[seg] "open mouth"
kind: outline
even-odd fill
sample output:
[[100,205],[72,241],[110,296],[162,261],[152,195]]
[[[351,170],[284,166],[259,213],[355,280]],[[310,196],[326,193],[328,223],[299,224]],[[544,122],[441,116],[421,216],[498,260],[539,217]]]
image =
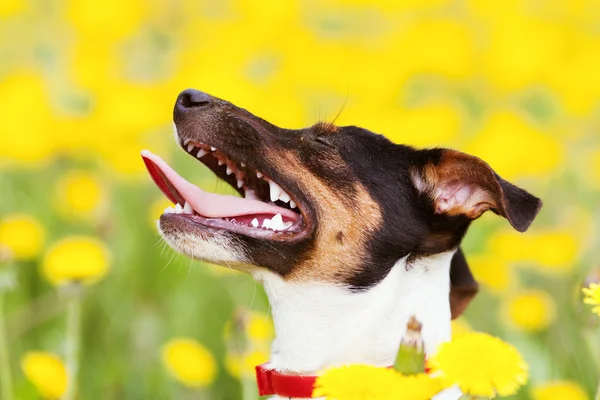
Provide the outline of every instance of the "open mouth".
[[143,160],[153,180],[163,193],[175,206],[166,208],[161,218],[176,216],[207,227],[225,230],[260,238],[277,239],[284,239],[297,236],[304,231],[306,227],[302,212],[295,199],[271,179],[242,161],[234,161],[225,152],[200,142],[188,140],[180,143],[186,152],[201,161],[218,177],[232,186],[242,197],[210,193],[203,190],[183,178],[158,156],[147,150],[141,152]]

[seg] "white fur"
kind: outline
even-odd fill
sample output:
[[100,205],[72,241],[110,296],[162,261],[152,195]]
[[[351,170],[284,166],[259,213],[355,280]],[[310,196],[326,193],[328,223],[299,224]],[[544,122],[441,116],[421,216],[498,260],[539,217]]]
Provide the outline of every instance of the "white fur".
[[[348,364],[366,364],[384,367],[393,365],[401,339],[405,334],[407,321],[413,315],[423,324],[422,335],[427,353],[434,352],[438,344],[451,338],[451,315],[449,301],[450,282],[449,277],[450,262],[454,252],[448,252],[421,259],[407,266],[406,259],[399,260],[385,279],[365,292],[354,292],[340,285],[318,282],[287,282],[274,273],[261,269],[254,272],[255,278],[263,283],[271,305],[277,339],[273,342],[270,364],[272,368],[282,372],[314,375],[326,368]],[[444,393],[439,399],[457,399],[459,395]]]
[[161,228],[159,223],[157,223],[159,232],[168,244],[177,251],[187,255],[197,260],[204,260],[215,263],[222,263],[227,265],[236,266],[244,265],[247,261],[246,256],[238,244],[234,246],[231,241],[225,235],[201,237],[197,235],[183,233],[179,232],[166,234]]

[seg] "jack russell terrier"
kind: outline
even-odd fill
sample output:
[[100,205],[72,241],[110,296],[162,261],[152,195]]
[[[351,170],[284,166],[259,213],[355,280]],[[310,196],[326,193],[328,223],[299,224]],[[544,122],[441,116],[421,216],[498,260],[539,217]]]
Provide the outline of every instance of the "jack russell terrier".
[[421,323],[426,353],[434,352],[439,343],[451,339],[451,319],[460,315],[479,290],[459,246],[471,222],[489,209],[503,217],[520,233],[528,229],[543,204],[538,198],[502,179],[483,160],[457,151],[439,148],[423,150],[393,143],[384,137],[355,126],[340,127],[323,122],[301,130],[282,129],[228,102],[190,88],[178,96],[174,110],[175,137],[180,146],[240,193],[241,197],[211,194],[186,181],[159,157],[145,150],[141,155],[155,183],[176,206],[164,211],[157,228],[170,246],[191,257],[246,271],[263,284],[272,309],[276,335],[269,364],[258,368],[260,393],[275,395],[274,399],[309,398],[313,377],[325,368],[350,364],[365,364],[384,367],[392,366],[411,315]]

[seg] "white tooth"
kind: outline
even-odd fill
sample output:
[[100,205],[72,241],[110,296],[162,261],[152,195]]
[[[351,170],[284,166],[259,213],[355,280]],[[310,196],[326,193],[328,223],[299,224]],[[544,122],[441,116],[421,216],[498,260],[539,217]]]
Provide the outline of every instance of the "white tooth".
[[210,147],[211,151],[214,151],[218,149],[215,147],[211,147],[213,146]]
[[262,178],[263,176],[263,174],[262,173],[257,171],[256,174],[256,175],[258,178]]
[[289,204],[292,209],[297,207],[296,203],[292,200],[290,200]]
[[190,141],[188,138],[187,140],[185,140],[183,144],[184,144],[185,147]]
[[241,167],[246,167],[246,164],[242,162],[240,163]]
[[279,199],[280,195],[283,191],[282,190],[277,184],[272,181],[269,181],[270,189],[270,198],[272,202],[274,202]]
[[258,222],[257,218],[255,218],[251,221],[251,225],[254,227],[258,227],[259,226],[259,222]]
[[290,196],[286,193],[282,191],[282,192],[279,197],[279,201],[280,200],[286,203],[290,201],[291,200]]
[[208,151],[204,149],[200,148],[198,151],[197,155],[195,156],[198,158],[200,158],[209,153],[208,152]]
[[187,146],[187,151],[190,152],[191,152],[191,151],[195,146],[191,143],[190,142]]
[[283,223],[283,228],[280,230],[285,230],[289,228],[293,223],[290,221]]
[[240,188],[243,186],[244,182],[243,180],[238,180],[237,183],[237,187]]
[[179,203],[177,203],[175,207],[175,213],[179,214],[182,213],[183,209]]
[[282,230],[283,228],[283,222],[281,214],[276,214],[271,220],[271,229],[276,230]]
[[191,205],[186,201],[184,205],[183,210],[185,213],[192,214],[194,213],[194,211]]
[[226,163],[222,160],[220,159],[218,159],[218,160],[218,165],[220,166],[224,164]]
[[264,219],[263,222],[262,227],[269,229],[271,228],[271,220],[269,219]]
[[166,214],[170,214],[172,212],[172,208],[170,206],[166,208],[163,213]]
[[229,165],[228,165],[226,169],[226,174],[229,175],[233,173],[233,170],[231,169]]
[[245,198],[249,199],[260,200],[257,195],[255,190],[245,187],[244,190]]

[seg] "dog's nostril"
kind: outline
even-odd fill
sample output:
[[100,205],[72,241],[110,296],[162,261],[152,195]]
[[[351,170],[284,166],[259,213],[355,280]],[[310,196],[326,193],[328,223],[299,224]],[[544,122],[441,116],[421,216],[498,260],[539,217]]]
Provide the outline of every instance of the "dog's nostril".
[[203,92],[193,89],[188,89],[180,93],[178,103],[181,107],[186,109],[193,108],[200,108],[209,106],[211,103],[211,96]]

